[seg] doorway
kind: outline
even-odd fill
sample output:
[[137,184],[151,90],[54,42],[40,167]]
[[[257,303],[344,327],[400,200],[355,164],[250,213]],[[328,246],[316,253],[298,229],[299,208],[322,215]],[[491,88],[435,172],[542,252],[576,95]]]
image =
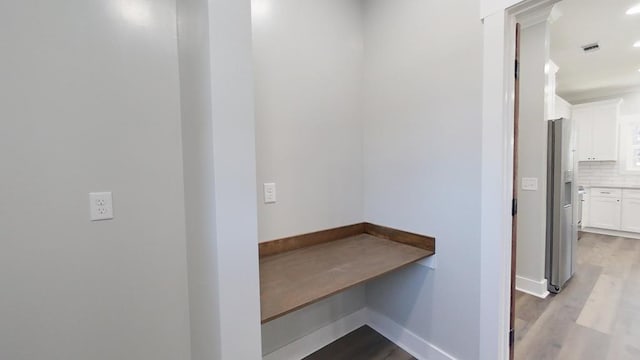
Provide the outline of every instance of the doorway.
[[[574,261],[569,280],[558,285],[549,274],[549,259],[556,254],[545,252],[546,263],[537,270],[549,283],[523,282],[524,276],[517,276],[517,262],[511,257],[512,292],[516,286],[521,290],[512,294],[510,317],[515,343],[510,356],[518,360],[545,358],[554,359],[578,358],[585,359],[634,359],[640,355],[637,307],[640,284],[640,247],[631,218],[640,218],[640,214],[627,205],[640,189],[640,183],[627,166],[632,165],[634,136],[633,118],[638,118],[636,103],[640,96],[635,81],[640,55],[633,51],[636,40],[627,34],[640,33],[633,1],[616,1],[605,5],[597,1],[580,1],[564,0],[548,11],[553,22],[546,25],[551,44],[545,64],[546,83],[537,90],[546,89],[548,97],[544,104],[545,122],[558,118],[568,119],[575,131],[569,132],[566,141],[571,144],[566,160],[571,166],[562,172],[561,185],[571,182],[570,198],[560,197],[561,205],[578,206],[577,187],[581,184],[585,189],[587,202],[582,212],[572,209],[569,222],[573,231],[584,230],[583,238],[570,249],[569,262]],[[554,182],[541,176],[529,175],[520,169],[517,130],[522,132],[523,120],[518,118],[518,101],[530,101],[517,96],[519,89],[517,77],[514,81],[513,115],[509,117],[513,122],[513,194],[521,196],[526,191],[548,193]],[[514,217],[511,253],[517,254],[521,245]],[[534,182],[550,184],[545,192],[534,186]],[[547,132],[548,140],[562,143],[563,139]],[[528,17],[514,14],[512,19],[520,21]],[[599,68],[590,68],[590,62],[598,62]],[[538,148],[544,151],[547,143],[540,142]],[[546,213],[552,212],[552,204],[547,204]],[[594,26],[594,19],[602,22],[603,26]],[[546,158],[550,162],[552,150],[548,150]],[[544,296],[547,289],[556,295]],[[520,78],[525,87],[531,84]],[[538,17],[545,13],[539,7]],[[523,41],[516,36],[514,44]],[[534,252],[529,249],[527,261]],[[547,224],[554,221],[547,216]]]

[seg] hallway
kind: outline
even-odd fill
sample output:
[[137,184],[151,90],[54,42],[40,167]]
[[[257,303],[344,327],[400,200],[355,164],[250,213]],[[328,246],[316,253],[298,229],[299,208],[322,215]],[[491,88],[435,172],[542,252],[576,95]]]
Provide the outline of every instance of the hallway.
[[545,300],[520,292],[516,296],[516,320],[515,327],[516,341],[515,360],[526,360],[558,359],[567,360],[575,359],[586,360],[628,360],[640,358],[640,240],[585,233],[579,241],[577,258],[578,270],[563,292],[557,295],[549,295]]

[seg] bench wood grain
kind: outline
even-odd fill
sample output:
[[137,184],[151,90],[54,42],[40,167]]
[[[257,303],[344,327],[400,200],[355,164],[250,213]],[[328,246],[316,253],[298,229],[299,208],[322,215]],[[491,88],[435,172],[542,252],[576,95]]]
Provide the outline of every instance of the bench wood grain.
[[[342,228],[338,233],[346,233],[352,235],[345,238],[333,239],[325,237],[319,242],[311,239],[311,246],[300,246],[299,240],[293,250],[279,252],[275,251],[264,252],[260,250],[261,318],[263,324],[322,299],[405,266],[434,254],[435,250],[435,238],[400,232],[401,241],[410,238],[409,244],[394,240],[393,232],[383,227],[375,227],[377,236],[364,233],[365,224],[357,224],[347,228]],[[361,233],[352,234],[357,226]]]

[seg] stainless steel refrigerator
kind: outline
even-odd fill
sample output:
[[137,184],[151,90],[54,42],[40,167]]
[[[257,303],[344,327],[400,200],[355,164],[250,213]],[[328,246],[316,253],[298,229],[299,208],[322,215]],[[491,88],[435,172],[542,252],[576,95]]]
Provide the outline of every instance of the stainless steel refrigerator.
[[548,291],[555,293],[559,293],[575,272],[576,265],[577,235],[576,216],[574,216],[574,199],[576,199],[576,188],[574,183],[573,158],[574,153],[572,123],[570,119],[548,120],[547,177],[547,223],[546,246],[546,277],[548,281]]

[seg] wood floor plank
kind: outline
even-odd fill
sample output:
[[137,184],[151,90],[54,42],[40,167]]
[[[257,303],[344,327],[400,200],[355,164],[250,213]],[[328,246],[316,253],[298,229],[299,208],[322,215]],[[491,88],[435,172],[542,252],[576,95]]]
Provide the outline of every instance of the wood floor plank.
[[520,292],[516,297],[515,360],[570,360],[574,359],[587,360],[640,360],[640,240],[585,233],[578,244],[577,269],[576,273],[561,293],[542,300]]
[[[560,294],[550,295],[545,299],[540,299],[527,294],[528,302],[522,300],[520,304],[516,303],[516,317],[524,316],[529,318],[529,323],[524,334],[519,334],[516,328],[516,341],[515,356],[516,360],[556,359],[562,347],[563,342],[579,315],[602,271],[601,267],[588,264],[580,264],[576,274],[567,284],[565,288]],[[533,312],[530,308],[520,307],[524,304],[535,304],[539,305]]]
[[[568,291],[564,291],[554,296],[557,301],[572,305],[577,308],[582,309],[587,301],[594,287],[603,271],[601,266],[589,264],[578,264],[576,272],[564,289]],[[577,320],[577,317],[573,320]]]
[[607,359],[610,343],[610,337],[607,335],[595,330],[587,328],[577,324],[572,324],[569,332],[562,346],[561,350],[558,354],[557,359],[568,360],[600,360]]
[[636,243],[640,243],[635,239],[630,239],[618,238],[616,242],[616,246],[606,258],[602,260],[603,274],[622,278],[623,280],[628,277],[632,266],[637,256],[636,247]]
[[[549,304],[555,296],[551,295],[544,299],[532,296],[522,296],[516,299],[516,305],[517,309],[516,318],[524,320],[528,322],[533,322],[540,317],[541,314],[545,311]],[[523,294],[525,293],[517,292]]]
[[610,348],[606,359],[613,360],[635,360],[640,359],[640,311],[636,309],[621,308],[618,312],[616,321],[612,332]]
[[526,336],[531,325],[531,323],[529,322],[516,317],[514,324],[515,342],[517,344],[519,344],[525,336]]
[[547,309],[535,323],[529,328],[526,336],[517,345],[515,351],[515,360],[549,360],[556,359],[562,347],[564,341],[574,323],[573,319],[577,310],[568,305],[552,302]]
[[640,359],[640,263],[634,263],[631,268],[629,275],[624,285],[615,323],[613,327],[612,339],[608,359],[613,360],[621,359],[622,360]]
[[579,246],[579,248],[592,248],[599,242],[598,237],[595,236],[595,234],[587,233],[582,233],[582,235],[578,242]]
[[623,286],[623,279],[615,276],[603,274],[600,277],[579,316],[577,320],[577,324],[596,330],[606,334],[611,334],[616,317],[616,313],[621,299]]
[[[592,234],[596,240],[593,247],[588,248],[581,260],[582,262],[600,266],[607,266],[607,261],[613,252],[617,247],[620,238],[601,235]],[[583,241],[578,242],[582,243]]]
[[628,276],[624,284],[623,292],[621,302],[621,308],[630,310],[634,310],[640,312],[640,262],[632,265]]
[[368,326],[363,326],[319,350],[302,360],[416,360],[415,358],[380,334]]
[[634,252],[635,251],[640,251],[640,241],[638,241],[638,239],[625,238],[621,238],[621,242],[620,249],[621,249]]

